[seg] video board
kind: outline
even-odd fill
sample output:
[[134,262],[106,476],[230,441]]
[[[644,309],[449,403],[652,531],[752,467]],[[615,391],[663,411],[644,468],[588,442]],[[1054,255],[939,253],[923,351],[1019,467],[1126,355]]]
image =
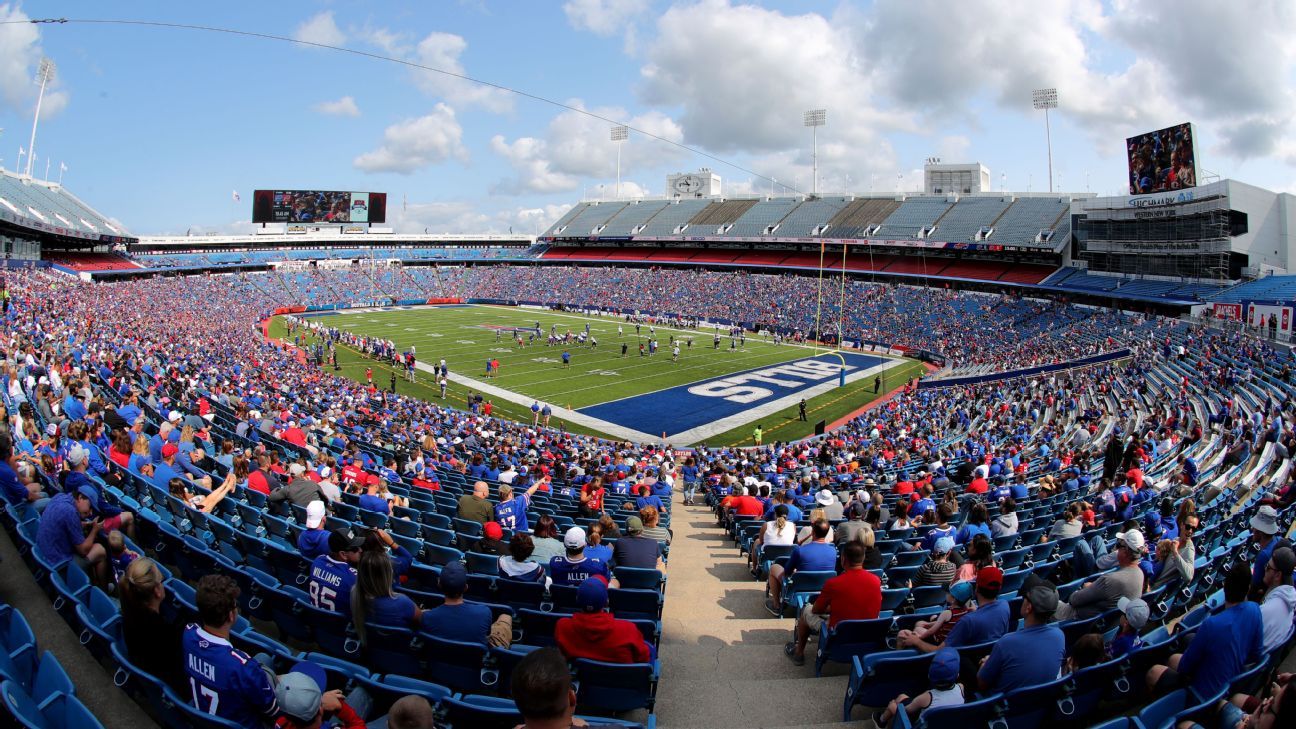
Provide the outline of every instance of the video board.
[[385,223],[386,193],[300,190],[256,190],[254,194],[253,223],[329,224],[348,223]]
[[1137,135],[1126,140],[1128,167],[1129,191],[1130,195],[1139,195],[1186,189],[1197,186],[1197,165],[1194,130],[1191,123],[1185,123]]

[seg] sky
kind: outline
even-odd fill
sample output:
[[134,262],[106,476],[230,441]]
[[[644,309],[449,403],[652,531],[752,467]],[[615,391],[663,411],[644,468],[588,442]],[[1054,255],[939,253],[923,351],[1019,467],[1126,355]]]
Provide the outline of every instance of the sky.
[[[109,3],[66,1],[0,3],[0,23],[40,18],[187,24],[280,36],[357,51],[370,56],[230,33],[112,23],[0,24],[0,166],[12,171],[29,142],[38,89],[32,80],[42,56],[59,69],[43,100],[33,174],[63,180],[69,190],[137,235],[248,231],[254,188],[387,191],[390,223],[399,232],[536,234],[581,200],[616,196],[617,146],[608,138],[612,120],[632,127],[620,149],[622,197],[661,196],[667,174],[709,167],[722,177],[725,194],[813,190],[811,130],[801,124],[804,110],[826,109],[828,124],[818,130],[819,192],[884,192],[920,189],[924,159],[986,164],[995,190],[1045,192],[1049,181],[1045,119],[1030,106],[1032,89],[1057,87],[1060,107],[1050,114],[1054,186],[1061,191],[1124,194],[1125,137],[1189,120],[1196,125],[1200,179],[1228,177],[1275,190],[1296,192],[1296,2],[1274,1],[1010,0],[875,0],[772,2],[629,0],[376,2]],[[490,82],[492,87],[406,65],[417,64]]]

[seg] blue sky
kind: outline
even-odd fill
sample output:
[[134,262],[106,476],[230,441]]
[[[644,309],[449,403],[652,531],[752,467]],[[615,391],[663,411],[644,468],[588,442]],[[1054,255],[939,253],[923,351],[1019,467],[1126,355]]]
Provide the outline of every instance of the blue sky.
[[[142,20],[203,25],[296,37],[452,70],[606,115],[737,164],[731,167],[633,132],[622,150],[624,195],[661,195],[666,173],[710,166],[724,178],[726,192],[769,191],[770,181],[810,191],[810,135],[800,122],[804,109],[827,108],[828,123],[819,136],[820,191],[915,189],[925,157],[989,165],[995,188],[1041,191],[1048,187],[1043,118],[1029,107],[1032,88],[1056,85],[1061,101],[1052,121],[1055,183],[1068,191],[1118,192],[1124,185],[1123,137],[1186,120],[1196,122],[1202,175],[1213,173],[1280,190],[1296,190],[1293,73],[1296,56],[1296,4],[1067,0],[1033,4],[1016,0],[738,3],[725,1],[573,0],[566,2],[108,3],[80,2],[0,4],[0,20],[52,17]],[[65,162],[67,187],[138,234],[245,230],[255,187],[388,191],[390,218],[400,231],[536,233],[582,197],[614,194],[616,156],[607,123],[494,89],[349,54],[227,34],[106,24],[0,24],[0,158],[9,170],[27,145],[37,88],[29,81],[42,55],[58,63],[58,80],[46,97],[33,171],[43,178],[47,159],[54,179]]]

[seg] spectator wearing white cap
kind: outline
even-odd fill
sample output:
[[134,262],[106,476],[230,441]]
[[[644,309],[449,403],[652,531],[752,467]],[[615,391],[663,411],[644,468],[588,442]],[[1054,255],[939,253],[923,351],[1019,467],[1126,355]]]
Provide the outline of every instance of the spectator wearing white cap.
[[610,578],[610,572],[607,563],[585,556],[584,551],[587,544],[586,532],[581,528],[574,526],[567,530],[563,539],[566,555],[551,558],[548,567],[548,573],[554,584],[578,586],[591,576],[600,576],[606,583]]
[[1263,593],[1264,569],[1276,548],[1284,546],[1291,547],[1290,541],[1278,536],[1279,528],[1277,519],[1278,515],[1274,507],[1266,504],[1260,507],[1249,522],[1258,551],[1253,564],[1251,597],[1256,600]]
[[830,521],[839,521],[844,518],[844,508],[841,502],[831,490],[825,488],[816,493],[815,500],[817,506],[823,509],[825,518]]
[[1134,599],[1123,597],[1117,602],[1117,608],[1121,614],[1119,629],[1112,641],[1108,651],[1113,659],[1121,657],[1142,645],[1140,633],[1145,627],[1150,617],[1150,608],[1146,602],[1140,598]]
[[1116,607],[1122,596],[1132,600],[1141,597],[1144,589],[1145,577],[1139,563],[1146,549],[1146,542],[1141,532],[1135,529],[1116,535],[1117,570],[1099,575],[1093,582],[1085,583],[1083,587],[1071,594],[1069,600],[1058,607],[1056,615],[1058,620],[1088,619]]
[[315,500],[308,503],[306,507],[306,529],[301,532],[297,541],[297,545],[302,556],[309,560],[329,553],[329,533],[325,528],[327,513],[325,503],[320,500]]

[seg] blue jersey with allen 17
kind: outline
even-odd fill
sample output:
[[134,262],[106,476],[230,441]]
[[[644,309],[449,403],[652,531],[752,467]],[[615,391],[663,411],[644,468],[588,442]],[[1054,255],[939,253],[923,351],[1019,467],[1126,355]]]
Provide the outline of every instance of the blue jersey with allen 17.
[[260,729],[278,710],[275,691],[267,674],[260,664],[244,652],[234,648],[227,640],[209,633],[197,625],[192,624],[186,627],[182,640],[184,667],[191,693],[191,701],[199,711],[231,721],[242,727]]
[[602,576],[606,582],[610,577],[608,566],[604,562],[588,557],[576,562],[569,561],[564,555],[551,558],[548,569],[548,574],[555,585],[579,585],[586,579],[592,576]]
[[318,557],[312,562],[308,587],[308,592],[313,605],[317,608],[336,612],[350,617],[350,594],[356,580],[356,570],[347,563],[338,561],[326,554]]
[[529,497],[524,493],[496,505],[494,509],[495,519],[503,528],[516,532],[521,531],[528,531],[529,527],[526,510],[529,503]]

